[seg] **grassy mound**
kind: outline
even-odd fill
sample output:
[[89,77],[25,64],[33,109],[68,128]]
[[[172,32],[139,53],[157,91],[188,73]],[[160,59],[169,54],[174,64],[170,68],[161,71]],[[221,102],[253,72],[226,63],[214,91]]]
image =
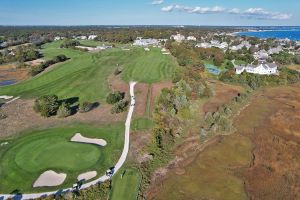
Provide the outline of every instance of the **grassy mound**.
[[[103,175],[108,168],[114,165],[121,153],[123,144],[123,138],[122,136],[124,127],[120,124],[116,124],[109,126],[100,127],[84,125],[76,125],[60,128],[54,128],[32,132],[13,139],[8,140],[8,145],[0,146],[0,193],[9,193],[17,189],[22,192],[45,191],[47,188],[33,189],[32,185],[41,173],[47,170],[53,170],[60,173],[66,173],[67,177],[64,183],[60,188],[72,186],[76,181],[77,176],[82,173],[95,170],[98,172],[98,176]],[[107,141],[108,145],[104,147],[100,147],[96,145],[70,142],[70,138],[77,132],[82,133],[85,137],[101,138]],[[48,190],[59,189],[54,187]]]

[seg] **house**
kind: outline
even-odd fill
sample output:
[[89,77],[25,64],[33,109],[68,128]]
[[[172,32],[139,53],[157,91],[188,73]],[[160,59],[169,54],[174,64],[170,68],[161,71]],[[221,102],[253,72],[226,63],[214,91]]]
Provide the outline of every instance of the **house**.
[[98,36],[96,35],[89,35],[88,38],[88,40],[93,40]]
[[195,45],[195,47],[202,48],[210,48],[213,46],[209,43],[205,42],[204,43],[200,43]]
[[197,40],[196,37],[192,36],[188,36],[187,39],[189,41],[196,41]]
[[86,40],[87,38],[87,36],[73,36],[74,39],[82,40]]
[[253,56],[256,60],[264,60],[268,59],[269,55],[267,51],[263,49],[264,50],[261,50],[257,52],[254,53]]
[[268,63],[265,61],[260,61],[258,65],[254,66],[256,65],[247,64],[249,65],[241,65],[235,66],[235,70],[236,74],[240,74],[244,72],[262,75],[268,75],[277,74],[278,72],[276,63]]
[[181,42],[185,40],[185,36],[180,34],[175,34],[177,35],[171,35],[170,39],[173,39],[177,42]]
[[274,54],[278,54],[279,53],[283,50],[281,46],[277,46],[276,48],[272,48],[268,50],[268,54],[270,55]]
[[150,39],[142,39],[142,37],[138,37],[134,42],[133,45],[136,46],[157,46],[159,45],[159,41],[156,39],[148,38]]
[[241,44],[235,46],[231,46],[230,49],[231,50],[235,51],[240,50],[244,47],[248,49],[250,49],[250,48],[252,45],[247,41],[242,41]]
[[56,36],[55,38],[54,36],[54,41],[63,40],[64,38],[65,37]]

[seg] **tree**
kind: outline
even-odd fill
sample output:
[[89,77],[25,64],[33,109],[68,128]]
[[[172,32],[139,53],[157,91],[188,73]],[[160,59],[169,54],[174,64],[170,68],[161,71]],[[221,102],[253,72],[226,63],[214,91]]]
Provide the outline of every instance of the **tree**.
[[49,117],[56,114],[57,111],[59,107],[59,103],[58,98],[56,95],[44,95],[46,96],[39,97],[39,98],[35,100],[34,107],[33,107],[35,111],[40,113],[42,117]]
[[116,103],[113,107],[111,111],[113,114],[116,113],[120,113],[125,111],[129,103],[127,100],[120,100],[120,101]]
[[124,93],[123,93],[119,91],[111,93],[107,96],[106,101],[108,104],[114,104],[118,102],[124,98]]
[[57,115],[59,118],[63,118],[67,117],[71,115],[71,110],[70,105],[64,102],[59,106],[59,107],[57,111]]

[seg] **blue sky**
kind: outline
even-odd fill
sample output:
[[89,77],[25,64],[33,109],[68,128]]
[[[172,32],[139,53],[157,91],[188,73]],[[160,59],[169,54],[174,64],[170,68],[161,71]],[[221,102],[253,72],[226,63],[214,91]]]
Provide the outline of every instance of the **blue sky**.
[[300,25],[300,0],[132,0],[128,1],[124,0],[0,0],[0,25]]

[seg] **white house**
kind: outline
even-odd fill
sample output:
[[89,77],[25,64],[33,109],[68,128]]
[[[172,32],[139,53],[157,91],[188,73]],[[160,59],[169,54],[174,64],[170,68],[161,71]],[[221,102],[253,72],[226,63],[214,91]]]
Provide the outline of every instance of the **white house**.
[[253,56],[256,60],[266,60],[269,56],[269,55],[267,51],[263,49],[264,50],[260,50],[260,51],[254,53]]
[[245,48],[250,49],[251,45],[248,41],[242,41],[241,44],[240,44],[236,46],[231,46],[230,49],[234,51],[236,51],[242,49],[243,47],[247,47]]
[[173,35],[169,38],[172,39],[173,39],[177,42],[181,42],[185,40],[185,36],[180,34],[176,34],[178,35]]
[[269,49],[268,54],[269,52],[269,55],[281,53],[280,52],[283,50],[281,46],[276,46],[278,47]]
[[87,39],[87,36],[73,36],[74,39],[85,40]]
[[198,39],[196,37],[192,36],[188,36],[187,39],[189,41],[196,41]]
[[63,40],[64,38],[65,37],[56,36],[55,38],[54,36],[54,41]]
[[240,74],[244,72],[262,75],[268,75],[277,74],[278,72],[276,63],[268,63],[265,61],[260,61],[258,65],[249,65],[251,64],[245,65],[241,65],[235,66],[235,70],[236,74]]
[[88,40],[93,40],[98,36],[96,35],[89,35],[88,38]]
[[156,39],[148,38],[150,39],[143,39],[140,37],[139,37],[134,41],[133,45],[136,46],[157,46],[159,45],[159,41]]
[[210,48],[213,46],[209,43],[205,42],[204,43],[200,43],[195,45],[195,47],[202,48]]

